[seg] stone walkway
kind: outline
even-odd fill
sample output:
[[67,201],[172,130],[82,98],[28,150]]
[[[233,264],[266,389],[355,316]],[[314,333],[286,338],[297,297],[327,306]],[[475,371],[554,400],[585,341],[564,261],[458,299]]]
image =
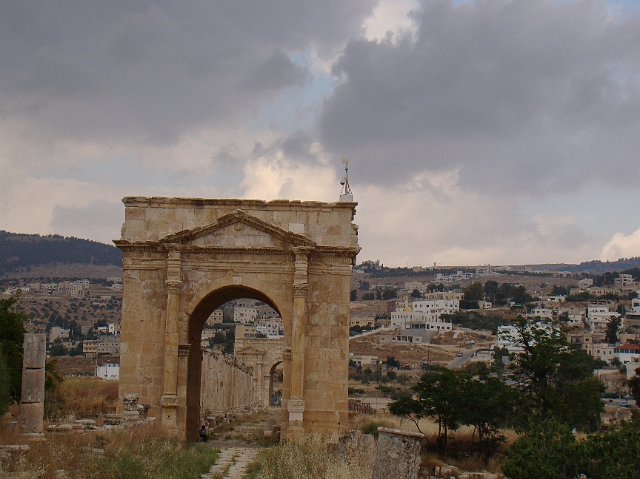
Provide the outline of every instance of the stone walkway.
[[[215,464],[210,469],[208,473],[200,475],[202,479],[213,479],[218,475],[224,479],[241,479],[244,475],[248,465],[253,459],[258,452],[258,448],[240,447],[222,448]],[[226,474],[223,473],[229,468]]]

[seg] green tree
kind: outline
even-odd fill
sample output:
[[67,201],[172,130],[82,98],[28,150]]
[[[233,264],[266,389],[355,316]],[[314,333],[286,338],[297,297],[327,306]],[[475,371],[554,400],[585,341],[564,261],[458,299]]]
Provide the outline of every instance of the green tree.
[[462,398],[464,406],[461,421],[465,424],[474,426],[474,434],[477,432],[480,450],[485,453],[491,453],[499,443],[505,441],[505,436],[500,432],[500,428],[506,425],[509,418],[510,406],[513,402],[513,389],[508,386],[499,378],[489,376],[486,372],[469,380],[465,384],[464,393]]
[[46,362],[45,367],[45,391],[44,412],[46,417],[50,419],[55,419],[61,417],[64,411],[64,398],[60,390],[59,386],[63,381],[63,379],[58,372],[57,367],[57,359],[51,359]]
[[524,304],[531,302],[534,298],[529,294],[528,294],[524,286],[520,285],[513,289],[512,296],[511,296],[513,303]]
[[412,421],[415,425],[418,431],[422,433],[419,424],[420,420],[426,417],[422,404],[418,401],[408,396],[402,396],[397,400],[389,404],[389,412],[398,417]]
[[482,301],[484,298],[484,288],[481,282],[475,282],[463,289],[464,297],[465,300],[474,301]]
[[590,478],[607,479],[637,479],[640,474],[640,422],[636,416],[631,421],[625,422],[617,429],[592,436],[580,444],[578,456],[581,460],[580,472]]
[[459,370],[450,370],[441,366],[428,365],[424,374],[413,388],[417,395],[417,400],[421,407],[424,416],[433,417],[438,425],[437,442],[441,449],[446,449],[449,431],[456,431],[462,423],[464,393],[469,377],[466,372]]
[[392,368],[400,368],[401,365],[399,361],[393,356],[387,356],[385,363],[386,363],[387,367]]
[[631,394],[640,405],[640,368],[636,368],[635,371],[636,375],[629,379],[628,384]]
[[605,340],[610,344],[614,344],[618,343],[618,331],[620,327],[621,321],[621,317],[611,316],[607,324]]
[[411,298],[416,298],[414,299],[422,298],[422,294],[418,289],[414,289],[411,294]]
[[552,288],[551,296],[567,296],[569,293],[569,288],[565,286],[559,286],[554,284]]
[[14,308],[17,301],[17,297],[12,297],[7,299],[0,299],[0,349],[3,355],[6,368],[8,381],[7,386],[10,397],[12,401],[19,401],[21,392],[22,372],[22,349],[24,340],[26,316]]
[[509,374],[519,395],[516,404],[516,426],[525,427],[530,419],[541,421],[554,418],[569,426],[589,431],[597,428],[599,424],[599,415],[603,407],[600,397],[604,389],[599,380],[593,377],[596,361],[583,351],[571,349],[564,334],[559,328],[557,323],[549,321],[532,321],[520,317],[514,324],[518,334],[512,339],[523,351],[515,355]]
[[3,351],[0,346],[0,416],[4,414],[13,401],[10,392],[10,382],[7,365]]
[[393,299],[397,298],[397,289],[393,288],[385,288],[382,292],[382,298],[380,299],[387,300]]
[[49,348],[49,352],[52,357],[66,356],[68,352],[65,346],[62,344],[61,339],[57,338]]
[[484,287],[484,296],[487,298],[491,298],[493,299],[496,294],[499,290],[499,285],[497,281],[491,280],[489,280],[485,282]]
[[547,420],[540,422],[532,422],[529,427],[529,432],[524,436],[518,439],[506,452],[506,460],[502,467],[503,473],[512,479],[572,479],[578,476],[579,467],[577,453],[577,444],[574,436],[568,427],[552,420]]

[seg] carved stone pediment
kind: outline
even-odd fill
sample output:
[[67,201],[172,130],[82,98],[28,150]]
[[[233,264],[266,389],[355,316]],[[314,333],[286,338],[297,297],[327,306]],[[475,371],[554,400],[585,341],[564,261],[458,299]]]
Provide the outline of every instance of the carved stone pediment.
[[314,242],[305,235],[285,230],[277,226],[264,221],[241,210],[221,217],[215,222],[206,226],[183,231],[167,236],[160,240],[160,243],[177,243],[190,246],[211,247],[242,247],[253,248],[295,246],[315,246]]

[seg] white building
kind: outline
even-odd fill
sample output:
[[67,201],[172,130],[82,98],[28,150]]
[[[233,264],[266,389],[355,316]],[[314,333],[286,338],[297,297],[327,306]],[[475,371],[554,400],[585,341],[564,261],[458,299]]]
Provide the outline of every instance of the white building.
[[614,286],[621,287],[625,287],[634,286],[635,282],[632,275],[630,274],[620,274],[619,277],[615,278],[614,281]]
[[262,319],[256,321],[256,332],[266,335],[268,337],[275,337],[284,336],[284,330],[283,323],[281,319]]
[[627,369],[627,377],[629,378],[635,374],[635,370],[640,366],[640,346],[630,343],[626,343],[620,346],[616,346],[614,350],[615,354],[619,359],[622,364],[626,365]]
[[437,314],[452,314],[459,311],[459,299],[444,299],[442,300],[424,300],[414,301],[411,306],[413,311]]
[[607,302],[599,301],[595,301],[588,304],[586,318],[586,324],[590,330],[595,332],[600,331],[605,331],[609,322],[612,317],[618,318],[622,315],[618,313],[610,310]]
[[452,330],[452,323],[442,319],[441,314],[453,314],[459,310],[459,300],[421,300],[413,302],[411,306],[406,307],[402,310],[391,312],[390,327],[398,329],[422,329],[440,331],[448,331]]
[[257,311],[255,306],[234,306],[234,322],[244,324],[253,324],[257,317]]

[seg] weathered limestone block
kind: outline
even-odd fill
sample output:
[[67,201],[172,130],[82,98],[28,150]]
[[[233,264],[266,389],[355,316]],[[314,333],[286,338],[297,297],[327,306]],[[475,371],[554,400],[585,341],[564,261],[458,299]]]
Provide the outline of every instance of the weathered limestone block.
[[33,333],[29,334],[25,334],[23,346],[23,368],[34,369],[44,368],[46,357],[46,338],[45,334],[39,333]]
[[39,369],[27,369],[23,370],[22,379],[22,384],[21,397],[22,403],[35,403],[44,401],[44,392],[45,368]]
[[43,432],[44,402],[36,402],[34,403],[21,403],[21,416],[20,420],[22,433],[31,434],[39,434]]
[[423,434],[416,433],[381,427],[378,428],[379,435],[373,471],[372,479],[417,479],[420,465],[420,441],[424,438]]

